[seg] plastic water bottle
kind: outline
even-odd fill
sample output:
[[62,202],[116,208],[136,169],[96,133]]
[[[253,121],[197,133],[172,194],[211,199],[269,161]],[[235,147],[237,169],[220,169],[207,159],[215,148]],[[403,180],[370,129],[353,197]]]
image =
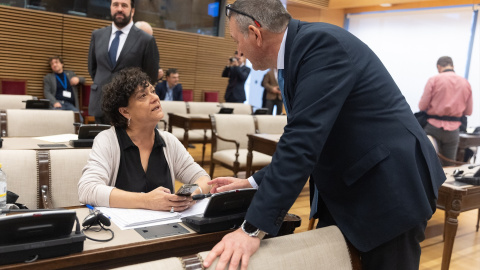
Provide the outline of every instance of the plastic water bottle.
[[[7,178],[5,173],[1,170],[2,166],[1,162],[0,164],[0,209],[4,209],[6,208],[7,190]],[[0,213],[0,216],[6,215]]]

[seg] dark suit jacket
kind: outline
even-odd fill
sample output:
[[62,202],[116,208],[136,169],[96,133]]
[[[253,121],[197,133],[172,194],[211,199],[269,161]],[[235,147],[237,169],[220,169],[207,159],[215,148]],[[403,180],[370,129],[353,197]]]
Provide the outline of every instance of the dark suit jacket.
[[228,77],[229,79],[225,95],[225,102],[244,102],[246,99],[245,88],[244,86],[250,72],[250,68],[245,66],[237,66],[225,67],[221,77]]
[[[163,81],[158,83],[155,87],[156,94],[158,95],[161,100],[164,100],[167,92],[167,81],[165,80]],[[183,101],[183,89],[181,84],[177,84],[173,89],[173,94],[172,92],[173,100],[176,101]]]
[[377,247],[430,218],[436,208],[435,202],[439,188],[445,179],[445,175],[431,143],[413,115],[409,106],[395,83],[377,56],[363,43],[344,29],[324,23],[308,23],[291,20],[288,26],[285,56],[285,97],[289,114],[288,121],[270,165],[252,176],[260,185],[247,213],[246,220],[270,234],[277,234],[283,219],[310,176],[319,191],[320,204],[327,208],[344,235],[359,250],[365,252]]
[[124,45],[115,65],[112,69],[108,53],[108,48],[110,37],[112,30],[112,25],[100,29],[94,30],[91,37],[88,59],[88,69],[93,82],[91,89],[89,107],[89,114],[98,117],[103,117],[102,104],[102,87],[109,82],[114,74],[122,69],[129,67],[140,67],[150,78],[153,86],[157,80],[159,61],[159,55],[157,46],[154,38],[133,25],[128,35]]
[[[52,107],[57,101],[55,97],[57,89],[57,81],[54,73],[53,72],[45,75],[44,80],[44,94],[45,98],[49,100]],[[78,85],[74,86],[72,86],[72,90],[74,95],[75,102],[75,106],[78,110],[79,108],[79,104]],[[63,70],[66,75],[68,80],[72,79],[71,78],[76,76],[75,72],[73,71],[67,70]],[[85,78],[83,77],[78,77],[80,82],[78,83],[80,84],[84,84],[85,82]]]

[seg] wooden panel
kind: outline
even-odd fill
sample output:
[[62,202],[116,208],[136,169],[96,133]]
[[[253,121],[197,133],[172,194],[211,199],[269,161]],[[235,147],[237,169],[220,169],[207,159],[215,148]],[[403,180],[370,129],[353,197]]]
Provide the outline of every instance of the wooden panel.
[[[2,25],[2,33],[0,37],[0,78],[22,79],[27,80],[27,94],[43,98],[43,77],[51,71],[47,59],[55,54],[63,57],[65,70],[74,70],[78,76],[85,77],[87,85],[93,83],[88,73],[87,63],[91,32],[96,29],[109,25],[110,21],[11,7],[0,6],[0,25]],[[226,62],[236,49],[227,29],[225,34],[226,38],[206,36],[190,33],[154,28],[154,32],[160,55],[160,66],[165,70],[169,68],[178,68],[180,75],[180,81],[185,89],[193,89],[194,101],[203,101],[203,90],[221,91],[222,98],[227,84],[227,78],[221,78],[221,73]]]
[[[394,4],[392,5],[399,4],[411,3],[420,2],[428,2],[433,0],[330,0],[329,6],[327,7],[332,8],[351,8],[356,7],[375,6],[379,6],[380,4],[387,3]],[[450,0],[450,2],[453,2],[457,0],[455,0]]]
[[409,9],[427,8],[438,7],[450,6],[463,5],[471,5],[477,2],[470,0],[437,0],[435,1],[418,1],[400,4],[394,4],[390,7],[382,7],[378,5],[365,7],[353,8],[345,9],[345,14],[366,12],[390,10]]
[[27,86],[27,94],[32,96],[43,97],[43,77],[50,69],[48,62],[49,57],[56,54],[61,54],[62,38],[62,15],[57,14],[19,8],[0,6],[0,25],[2,25],[2,33],[0,37],[0,77],[4,78],[25,79],[28,81]]

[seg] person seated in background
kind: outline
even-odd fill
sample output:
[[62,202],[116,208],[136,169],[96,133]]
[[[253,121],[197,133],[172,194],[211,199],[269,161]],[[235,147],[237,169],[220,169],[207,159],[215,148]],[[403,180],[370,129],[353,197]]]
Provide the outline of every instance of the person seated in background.
[[183,101],[183,90],[182,85],[178,83],[179,81],[179,75],[178,70],[174,68],[171,68],[166,71],[166,80],[160,82],[156,85],[155,90],[157,94],[161,100],[172,101]]
[[[79,111],[79,104],[78,85],[85,83],[85,78],[76,76],[75,71],[65,70],[63,60],[60,56],[56,55],[49,58],[49,62],[52,72],[45,75],[44,80],[44,97],[49,100],[53,109]],[[80,121],[84,122],[80,113]]]
[[138,68],[128,68],[120,71],[109,84],[105,86],[102,108],[105,115],[113,127],[98,134],[95,138],[90,156],[78,184],[78,192],[80,203],[98,206],[125,208],[134,208],[169,211],[184,211],[195,203],[191,197],[174,195],[174,186],[175,180],[188,184],[195,183],[200,187],[192,194],[207,193],[211,190],[207,182],[211,179],[203,168],[196,163],[180,141],[170,133],[156,129],[156,124],[163,118],[164,114],[158,97],[153,86],[149,82],[149,77]]

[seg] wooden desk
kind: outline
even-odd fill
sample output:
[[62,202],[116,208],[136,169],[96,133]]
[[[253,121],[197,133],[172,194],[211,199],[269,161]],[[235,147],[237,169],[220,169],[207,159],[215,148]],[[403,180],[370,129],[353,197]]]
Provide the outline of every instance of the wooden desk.
[[253,156],[252,152],[257,151],[261,153],[274,156],[273,155],[276,149],[277,144],[282,134],[247,134],[249,140],[248,143],[247,166],[246,169],[246,179],[252,175],[252,162]]
[[[60,149],[73,148],[68,141],[66,142],[55,143],[39,139],[36,139],[32,137],[3,137],[3,145],[1,150],[43,150]],[[42,145],[50,145],[45,147],[40,147],[39,144]]]
[[480,135],[475,135],[471,134],[461,133],[460,136],[456,160],[459,161],[464,161],[465,149],[469,147],[475,147],[480,146]]
[[[179,127],[184,129],[184,134],[183,143],[186,149],[188,149],[189,143],[196,142],[203,144],[202,153],[202,161],[201,166],[203,166],[206,145],[209,141],[206,134],[206,130],[211,130],[212,128],[211,121],[209,115],[205,114],[182,114],[168,113],[169,117],[168,126],[168,131],[172,134],[172,129],[175,125],[175,127]],[[205,130],[204,137],[202,141],[195,141],[189,140],[189,130],[196,130],[194,129]]]
[[[187,228],[192,233],[150,240],[145,240],[134,230],[120,230],[113,222],[110,228],[115,232],[115,236],[112,241],[104,243],[100,242],[95,242],[87,239],[84,243],[84,251],[64,256],[40,260],[30,263],[22,263],[6,265],[0,265],[0,269],[57,269],[61,268],[78,269],[103,269],[128,265],[148,261],[161,259],[170,257],[185,256],[208,250],[221,240],[223,236],[232,230],[213,233],[203,234],[196,233]],[[110,236],[110,232],[89,232],[90,237],[106,239]],[[76,210],[80,223],[88,214],[88,210],[85,206]]]
[[[439,197],[437,203],[437,208],[445,210],[444,239],[444,246],[442,260],[442,265],[441,269],[445,270],[449,269],[450,261],[458,225],[458,217],[461,212],[467,211],[480,208],[480,186],[475,186],[463,184],[455,181],[453,179],[452,173],[455,168],[444,168],[447,175],[447,181],[439,188]],[[465,166],[461,169],[467,170]],[[472,170],[478,169],[477,167]]]

